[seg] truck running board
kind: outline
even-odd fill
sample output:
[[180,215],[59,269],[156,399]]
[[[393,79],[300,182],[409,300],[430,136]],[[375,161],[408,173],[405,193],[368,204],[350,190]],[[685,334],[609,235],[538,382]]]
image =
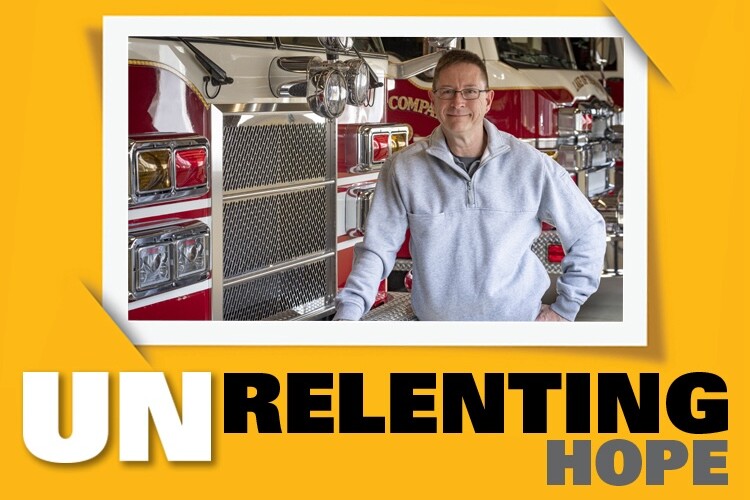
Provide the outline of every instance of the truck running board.
[[411,301],[411,294],[407,292],[389,292],[387,301],[382,305],[370,311],[362,317],[362,321],[419,321],[412,310]]

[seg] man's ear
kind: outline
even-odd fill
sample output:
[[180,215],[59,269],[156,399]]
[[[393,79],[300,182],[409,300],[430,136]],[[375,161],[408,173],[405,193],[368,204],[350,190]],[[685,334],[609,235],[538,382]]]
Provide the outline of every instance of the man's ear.
[[494,90],[489,90],[486,94],[486,101],[487,111],[489,111],[492,102],[494,98]]

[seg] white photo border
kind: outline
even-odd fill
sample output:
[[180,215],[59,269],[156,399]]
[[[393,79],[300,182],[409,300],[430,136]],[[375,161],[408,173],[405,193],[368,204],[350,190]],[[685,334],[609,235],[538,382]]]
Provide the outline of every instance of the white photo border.
[[[305,17],[285,16],[281,17],[104,17],[103,47],[103,307],[135,345],[378,346],[646,346],[647,339],[647,57],[615,17]],[[624,73],[627,77],[624,93],[627,139],[623,144],[628,166],[624,181],[628,194],[628,267],[632,272],[623,278],[623,321],[619,322],[341,322],[319,321],[288,322],[174,321],[128,321],[127,242],[128,211],[122,192],[128,181],[123,141],[128,134],[128,37],[135,36],[305,36],[334,35],[345,26],[342,36],[370,36],[376,25],[378,36],[413,36],[429,26],[429,36],[489,36],[622,37],[624,45]]]

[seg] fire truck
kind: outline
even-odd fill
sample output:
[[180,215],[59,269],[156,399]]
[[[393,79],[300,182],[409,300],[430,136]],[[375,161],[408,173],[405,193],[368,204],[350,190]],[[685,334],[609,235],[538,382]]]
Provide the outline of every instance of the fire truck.
[[[333,312],[333,299],[351,271],[354,245],[361,241],[379,167],[395,152],[428,135],[437,124],[427,93],[440,51],[457,45],[477,53],[487,62],[496,99],[487,117],[501,128],[557,158],[585,194],[597,203],[616,187],[611,130],[613,103],[596,79],[575,70],[568,40],[483,38],[443,39],[308,37],[134,37],[129,39],[128,319],[133,320],[289,320],[326,318]],[[534,249],[552,273],[559,268],[563,250],[552,227],[543,227]],[[383,281],[377,303],[387,302],[370,319],[412,319],[407,297],[389,294]],[[397,269],[408,270],[408,242],[397,260]],[[418,48],[404,56],[404,47]]]
[[[386,84],[389,61],[378,39],[335,37],[261,37],[217,38],[133,37],[129,39],[128,207],[129,320],[257,320],[316,319],[331,316],[336,289],[344,284],[350,271],[354,245],[362,240],[365,217],[382,162],[409,143],[412,132],[410,126],[386,121]],[[440,54],[431,54],[416,63],[422,70],[435,65]],[[384,280],[378,299],[386,298]]]
[[[603,269],[604,276],[621,275],[623,270],[622,167],[622,110],[594,76],[578,69],[571,40],[566,38],[502,37],[468,38],[457,40],[453,44],[477,54],[486,62],[490,86],[494,91],[495,97],[487,117],[496,126],[552,156],[569,172],[572,180],[604,216],[608,230],[608,247]],[[427,93],[432,87],[432,72],[428,71],[411,77],[395,79],[387,98],[387,120],[411,124],[416,141],[426,137],[438,124]],[[554,227],[543,221],[533,249],[553,278],[562,272],[563,246]],[[420,38],[382,38],[383,45],[393,60],[418,56],[433,50]],[[407,240],[398,255],[395,274],[390,285],[395,289],[404,278],[409,289],[411,263]],[[594,39],[587,39],[587,49],[597,46],[615,47],[615,38],[602,45]]]
[[623,107],[624,101],[624,73],[623,42],[622,38],[569,38],[578,69],[585,72],[600,81],[612,98],[616,106]]

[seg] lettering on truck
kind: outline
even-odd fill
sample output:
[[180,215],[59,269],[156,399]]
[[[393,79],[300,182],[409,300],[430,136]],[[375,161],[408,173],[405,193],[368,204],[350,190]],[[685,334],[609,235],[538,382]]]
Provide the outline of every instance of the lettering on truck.
[[434,109],[431,103],[427,100],[419,98],[415,98],[410,96],[399,96],[393,95],[388,98],[388,105],[389,109],[394,110],[407,111],[407,110],[433,117],[435,117]]

